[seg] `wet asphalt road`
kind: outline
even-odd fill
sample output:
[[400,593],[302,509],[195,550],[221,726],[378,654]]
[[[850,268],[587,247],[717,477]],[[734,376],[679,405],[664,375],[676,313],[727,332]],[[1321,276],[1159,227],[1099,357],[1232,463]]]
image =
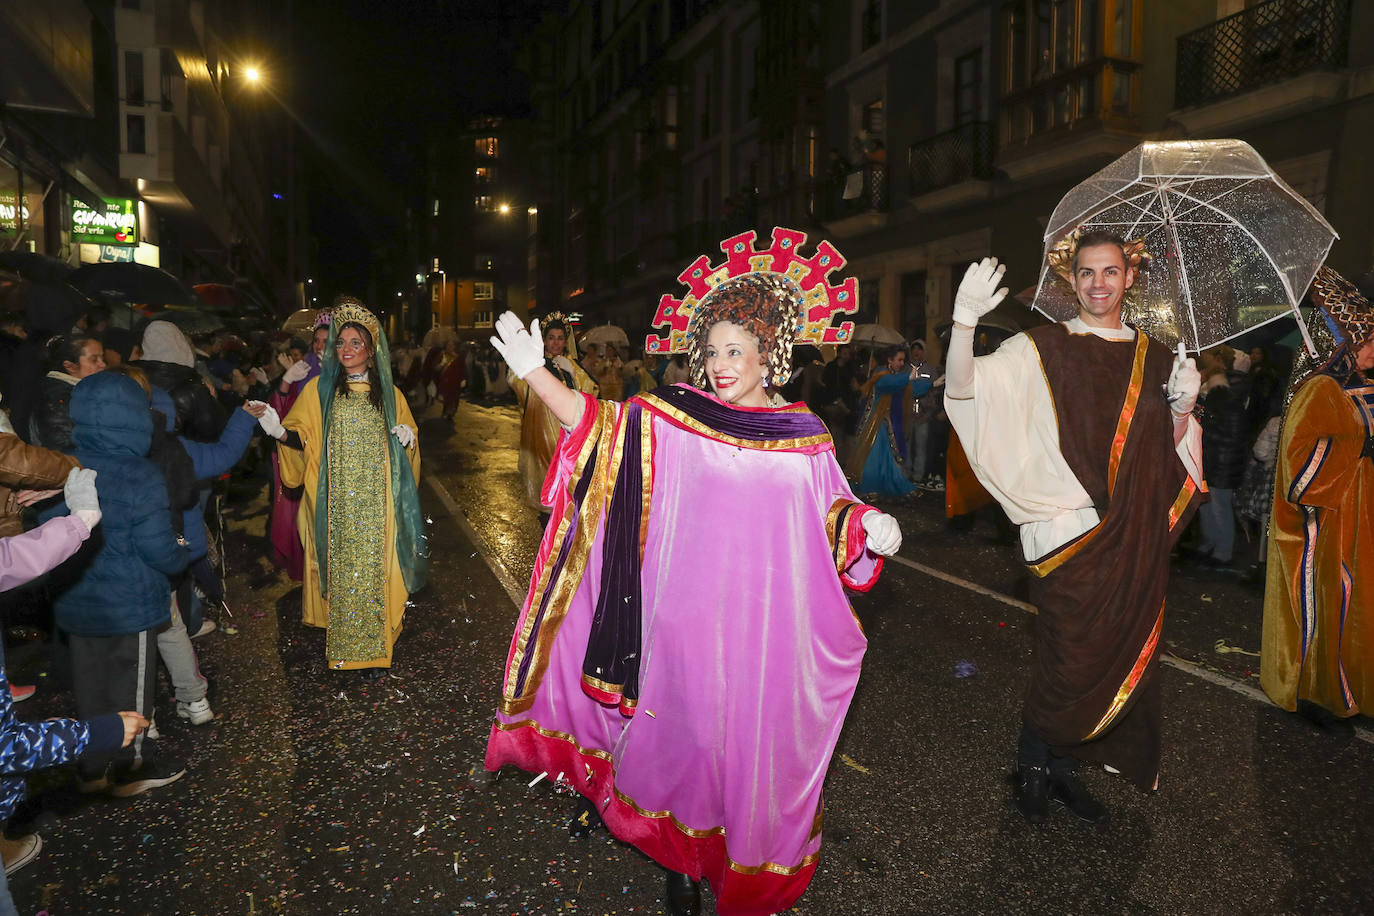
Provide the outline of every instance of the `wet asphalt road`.
[[[479,552],[487,549],[524,585],[539,533],[534,515],[518,498],[513,408],[463,405],[455,429],[434,418],[420,425],[426,470],[471,521],[481,544],[471,543],[430,484],[421,486],[436,548],[430,585],[409,610],[391,678],[363,686],[323,667],[323,633],[300,626],[300,592],[266,562],[261,481],[237,482],[230,508],[233,633],[216,633],[197,643],[218,718],[200,729],[178,722],[164,678],[158,717],[164,752],[185,757],[189,775],[172,786],[128,801],[82,798],[64,768],[37,778],[17,829],[37,827],[46,840],[39,860],[10,878],[20,913],[183,914],[349,913],[658,914],[662,874],[649,860],[602,834],[576,841],[565,831],[572,800],[508,767],[494,786],[476,778],[516,610]],[[1159,792],[1147,796],[1098,771],[1085,777],[1115,813],[1109,828],[1085,827],[1061,815],[1033,830],[1006,807],[1006,782],[1029,655],[1032,616],[1008,604],[891,563],[873,591],[854,600],[870,642],[864,673],[826,785],[825,846],[818,871],[796,914],[1027,913],[1360,913],[1374,911],[1374,744],[1334,738],[1222,686],[1167,668],[1164,769]],[[1233,580],[1175,574],[1166,633],[1172,653],[1242,682],[1257,660],[1213,650],[1216,638],[1250,651],[1259,648],[1259,596]],[[928,495],[893,506],[906,534],[903,556],[1013,596],[1022,588],[1014,548],[995,543],[991,524],[951,534],[936,498]],[[28,719],[70,712],[70,696],[42,646],[10,649],[14,679],[36,678],[41,694],[19,708]],[[963,660],[978,668],[973,677],[955,676]]]

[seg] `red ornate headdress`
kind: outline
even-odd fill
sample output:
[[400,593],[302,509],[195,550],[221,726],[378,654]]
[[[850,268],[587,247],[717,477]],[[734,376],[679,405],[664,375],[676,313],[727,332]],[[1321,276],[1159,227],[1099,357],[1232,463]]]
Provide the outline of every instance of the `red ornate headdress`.
[[716,287],[728,280],[754,274],[776,274],[781,286],[796,287],[795,334],[781,334],[793,342],[819,344],[849,344],[855,327],[850,320],[832,326],[835,314],[852,314],[858,311],[857,281],[851,277],[838,286],[830,284],[829,275],[845,266],[847,260],[827,241],[820,241],[812,257],[801,257],[798,252],[808,238],[802,231],[774,227],[771,247],[755,249],[756,233],[751,230],[722,241],[720,247],[727,257],[723,264],[713,267],[708,256],[702,255],[677,278],[689,289],[682,299],[663,294],[651,325],[665,332],[663,336],[649,334],[644,345],[646,353],[671,355],[689,353],[691,343],[689,330],[695,313]]

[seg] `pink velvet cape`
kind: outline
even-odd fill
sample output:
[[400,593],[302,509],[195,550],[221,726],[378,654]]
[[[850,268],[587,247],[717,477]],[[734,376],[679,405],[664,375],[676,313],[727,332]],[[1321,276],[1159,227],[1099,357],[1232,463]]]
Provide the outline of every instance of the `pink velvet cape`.
[[[856,501],[837,463],[826,429],[804,405],[752,410],[729,407],[689,386],[673,386],[617,404],[588,398],[581,424],[561,438],[542,493],[552,512],[508,657],[501,698],[485,758],[488,770],[507,764],[567,781],[595,804],[612,833],[670,869],[709,881],[721,914],[747,916],[784,911],[799,898],[813,875],[821,842],[821,787],[860,672],[866,640],[843,588],[871,588],[883,560],[866,550],[861,518],[872,508]],[[609,626],[619,641],[610,663],[593,656]],[[627,561],[638,568],[633,582],[616,582],[616,569]],[[626,605],[640,607],[627,621],[611,619]]]

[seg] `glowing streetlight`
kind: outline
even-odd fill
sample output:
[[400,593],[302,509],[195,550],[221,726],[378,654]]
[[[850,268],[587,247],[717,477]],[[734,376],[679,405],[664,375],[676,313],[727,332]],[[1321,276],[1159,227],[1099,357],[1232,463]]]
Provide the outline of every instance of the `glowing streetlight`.
[[501,214],[507,214],[510,212],[510,208],[509,204],[504,203],[499,205],[498,209]]
[[249,64],[244,68],[244,79],[251,84],[257,84],[262,78],[262,73],[259,67],[255,65]]

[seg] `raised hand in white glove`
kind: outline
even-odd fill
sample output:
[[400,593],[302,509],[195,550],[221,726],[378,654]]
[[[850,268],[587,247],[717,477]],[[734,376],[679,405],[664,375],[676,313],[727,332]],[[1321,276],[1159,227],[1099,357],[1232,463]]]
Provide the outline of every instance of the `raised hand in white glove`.
[[89,530],[93,530],[102,517],[95,483],[97,472],[91,469],[75,468],[69,472],[64,485],[64,498],[71,514],[78,516]]
[[249,374],[251,378],[255,383],[264,385],[268,383],[268,377],[263,368],[254,366],[251,370]]
[[490,338],[492,345],[501,355],[514,374],[522,379],[531,372],[544,365],[544,348],[537,318],[533,320],[527,330],[513,312],[507,311],[498,318],[495,324],[497,335]]
[[996,258],[984,258],[979,262],[970,264],[956,294],[952,320],[967,327],[976,327],[980,318],[993,310],[1008,293],[1007,287],[998,288],[1006,269],[1005,264],[999,264]]
[[1180,341],[1174,366],[1166,386],[1166,397],[1170,404],[1170,408],[1176,417],[1183,417],[1191,413],[1196,405],[1200,391],[1201,377],[1194,359],[1186,356],[1184,344]]
[[280,440],[284,438],[286,433],[285,429],[276,410],[270,406],[264,404],[264,411],[258,418],[258,422],[263,431],[272,438]]
[[308,363],[303,359],[297,361],[287,368],[282,376],[282,383],[293,384],[302,380],[309,374],[310,368]]
[[862,519],[862,524],[867,536],[866,541],[867,549],[882,556],[890,556],[896,554],[902,543],[901,533],[897,520],[891,515],[878,512],[867,512]]
[[405,424],[398,424],[389,431],[396,436],[403,448],[408,449],[412,447],[416,440],[416,433],[415,429]]

